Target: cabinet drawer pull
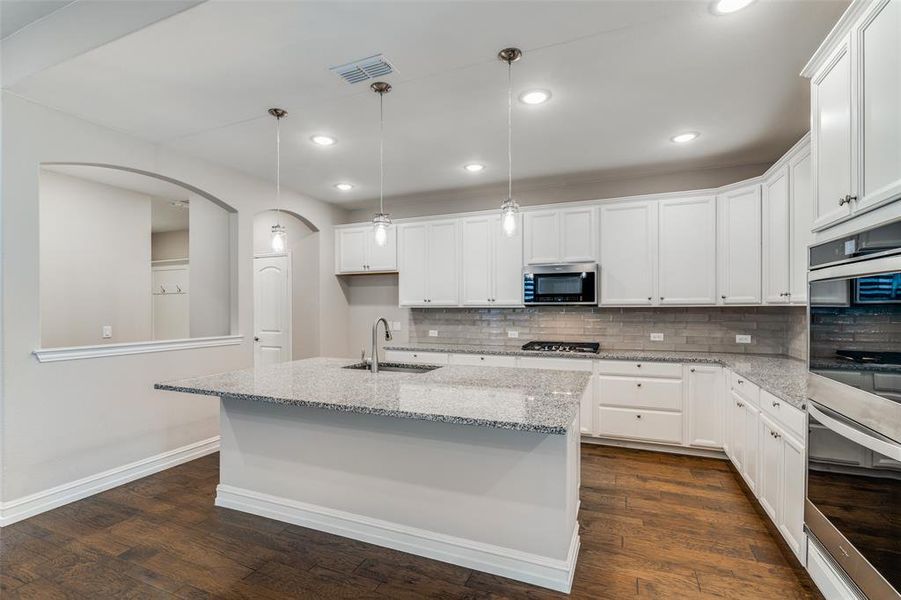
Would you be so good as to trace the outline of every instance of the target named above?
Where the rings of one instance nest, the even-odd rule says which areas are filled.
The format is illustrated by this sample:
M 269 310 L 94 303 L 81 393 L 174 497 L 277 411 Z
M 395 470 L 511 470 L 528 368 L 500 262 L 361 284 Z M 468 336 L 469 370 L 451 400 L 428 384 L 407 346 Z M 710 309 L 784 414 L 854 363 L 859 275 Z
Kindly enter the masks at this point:
M 695 372 L 695 368 L 690 368 L 690 372 L 693 373 Z
M 652 301 L 652 297 L 647 297 L 648 302 L 649 301 Z
M 725 295 L 721 295 L 721 299 L 724 300 L 728 297 Z
M 483 361 L 485 360 L 485 357 L 480 357 L 480 360 Z
M 637 419 L 641 419 L 642 417 L 643 416 L 639 414 L 637 415 L 636 416 Z
M 773 401 L 772 404 L 772 405 L 774 408 L 778 408 L 780 405 L 781 404 L 777 401 Z
M 744 381 L 740 379 L 738 379 L 737 381 L 738 385 L 739 383 L 740 385 L 744 383 Z
M 642 384 L 641 383 L 637 383 L 637 387 L 640 387 L 638 388 L 642 387 Z
M 640 363 L 639 362 L 636 366 L 637 368 L 641 368 L 642 364 Z

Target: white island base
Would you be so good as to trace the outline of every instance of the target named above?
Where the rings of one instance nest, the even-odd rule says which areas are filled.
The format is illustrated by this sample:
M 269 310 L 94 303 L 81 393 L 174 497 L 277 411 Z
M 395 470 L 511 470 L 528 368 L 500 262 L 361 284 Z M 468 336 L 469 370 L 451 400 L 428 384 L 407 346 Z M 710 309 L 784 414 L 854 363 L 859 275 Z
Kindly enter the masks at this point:
M 579 549 L 577 516 L 579 497 L 579 438 L 578 415 L 565 434 L 550 434 L 283 405 L 223 397 L 221 407 L 221 453 L 216 505 L 246 512 L 566 592 L 570 589 Z

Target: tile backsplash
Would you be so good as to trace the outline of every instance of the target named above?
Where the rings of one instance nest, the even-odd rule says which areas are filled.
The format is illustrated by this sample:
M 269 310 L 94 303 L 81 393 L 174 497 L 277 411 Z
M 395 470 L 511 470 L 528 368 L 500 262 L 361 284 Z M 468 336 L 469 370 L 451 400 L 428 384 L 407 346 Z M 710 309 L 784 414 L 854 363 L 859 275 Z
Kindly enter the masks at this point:
M 626 350 L 630 349 L 760 353 L 767 354 L 789 354 L 804 359 L 806 340 L 805 307 L 606 308 L 605 307 L 566 307 L 411 309 L 409 321 L 409 341 L 414 342 L 438 342 L 463 345 L 471 344 L 515 348 L 530 340 L 598 341 L 604 349 Z M 751 335 L 751 344 L 736 344 L 736 335 Z M 663 341 L 651 341 L 650 333 L 663 333 Z M 518 338 L 508 337 L 508 331 L 518 332 Z M 437 331 L 437 337 L 428 335 L 430 331 Z

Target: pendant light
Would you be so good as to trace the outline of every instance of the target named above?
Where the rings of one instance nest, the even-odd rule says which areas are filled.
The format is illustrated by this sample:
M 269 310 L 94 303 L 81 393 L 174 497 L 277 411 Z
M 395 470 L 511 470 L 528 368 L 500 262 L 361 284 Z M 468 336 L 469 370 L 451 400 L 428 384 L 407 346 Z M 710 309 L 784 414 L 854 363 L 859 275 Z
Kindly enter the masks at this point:
M 519 210 L 519 206 L 512 196 L 512 71 L 512 63 L 519 60 L 522 56 L 522 51 L 517 48 L 512 47 L 501 50 L 498 54 L 498 58 L 502 61 L 506 62 L 508 67 L 507 72 L 508 76 L 507 137 L 508 179 L 508 194 L 501 206 L 501 222 L 503 233 L 510 238 L 516 234 Z
M 276 222 L 271 229 L 271 247 L 273 252 L 280 253 L 285 251 L 287 243 L 286 229 L 280 222 L 281 207 L 280 198 L 280 120 L 288 115 L 286 110 L 279 108 L 269 108 L 268 113 L 276 118 L 276 206 Z
M 385 94 L 391 91 L 392 87 L 386 82 L 374 82 L 370 87 L 373 92 L 379 94 L 380 123 L 379 126 L 379 167 L 380 187 L 379 191 L 380 199 L 379 211 L 373 217 L 372 221 L 373 225 L 374 241 L 379 246 L 385 246 L 388 240 L 388 231 L 391 225 L 391 220 L 388 214 L 384 212 L 383 198 L 384 194 L 384 182 L 383 131 L 384 127 L 383 108 L 383 99 Z

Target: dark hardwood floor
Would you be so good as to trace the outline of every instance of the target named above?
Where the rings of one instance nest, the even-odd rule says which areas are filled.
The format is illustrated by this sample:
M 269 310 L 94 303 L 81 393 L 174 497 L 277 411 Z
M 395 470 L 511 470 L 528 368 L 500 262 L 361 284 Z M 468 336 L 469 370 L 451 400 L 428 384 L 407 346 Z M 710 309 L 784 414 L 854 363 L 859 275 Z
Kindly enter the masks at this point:
M 218 475 L 218 455 L 212 455 L 0 529 L 0 595 L 5 600 L 24 598 L 256 598 L 443 598 L 448 599 L 563 598 L 567 596 L 509 580 L 319 532 L 212 506 Z M 792 565 L 724 461 L 588 445 L 583 445 L 581 526 L 582 546 L 571 597 L 600 599 L 655 598 L 799 599 L 820 597 L 800 566 Z

